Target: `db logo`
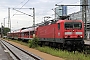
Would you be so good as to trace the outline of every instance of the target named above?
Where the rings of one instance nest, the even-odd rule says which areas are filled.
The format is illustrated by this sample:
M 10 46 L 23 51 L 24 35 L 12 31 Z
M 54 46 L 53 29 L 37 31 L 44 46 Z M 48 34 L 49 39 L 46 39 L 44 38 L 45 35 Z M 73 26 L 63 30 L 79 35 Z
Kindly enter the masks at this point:
M 58 32 L 58 36 L 60 36 L 60 32 Z

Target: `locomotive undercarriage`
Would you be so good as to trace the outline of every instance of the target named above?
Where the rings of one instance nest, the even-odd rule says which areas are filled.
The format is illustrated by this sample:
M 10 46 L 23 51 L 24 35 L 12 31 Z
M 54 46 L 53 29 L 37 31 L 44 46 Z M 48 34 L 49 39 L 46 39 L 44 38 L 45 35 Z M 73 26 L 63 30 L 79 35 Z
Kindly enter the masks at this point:
M 75 50 L 79 51 L 83 51 L 84 47 L 84 43 L 83 39 L 78 39 L 72 38 L 74 39 L 65 39 L 65 41 L 63 45 L 64 48 L 70 51 L 77 51 Z
M 50 39 L 46 40 L 44 39 L 44 40 L 41 40 L 39 41 L 40 43 L 39 43 L 40 46 L 46 45 L 46 46 L 55 47 L 55 48 L 59 48 L 64 50 L 68 50 L 68 51 L 83 51 L 84 48 L 84 42 L 83 39 L 75 39 L 73 38 L 73 39 L 60 39 L 62 40 L 61 42 L 60 41 L 56 42 L 56 39 L 52 41 L 50 41 Z M 62 42 L 62 41 L 64 41 Z

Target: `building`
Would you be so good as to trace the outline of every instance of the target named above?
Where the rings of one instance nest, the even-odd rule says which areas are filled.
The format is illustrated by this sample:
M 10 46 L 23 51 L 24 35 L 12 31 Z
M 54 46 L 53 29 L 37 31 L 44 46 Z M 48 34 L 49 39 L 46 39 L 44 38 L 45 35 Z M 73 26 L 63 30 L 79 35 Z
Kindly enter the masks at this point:
M 56 7 L 55 10 L 55 14 L 56 18 L 59 18 L 59 16 L 67 16 L 67 6 L 58 6 L 60 7 Z
M 74 12 L 76 13 L 69 14 L 70 18 L 70 19 L 75 20 L 82 20 L 82 11 L 78 11 L 80 12 Z M 86 19 L 88 20 L 86 21 L 90 23 L 90 9 L 88 9 L 86 13 L 87 15 Z

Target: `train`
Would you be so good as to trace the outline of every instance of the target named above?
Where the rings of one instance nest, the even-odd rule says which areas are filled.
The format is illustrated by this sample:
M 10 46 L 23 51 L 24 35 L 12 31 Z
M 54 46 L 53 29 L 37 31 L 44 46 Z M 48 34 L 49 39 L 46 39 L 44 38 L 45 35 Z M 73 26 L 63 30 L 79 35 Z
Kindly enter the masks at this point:
M 9 38 L 16 39 L 29 40 L 35 37 L 38 37 L 39 39 L 39 44 L 40 46 L 45 45 L 52 46 L 64 49 L 71 50 L 81 50 L 79 51 L 83 50 L 84 46 L 84 24 L 82 20 L 67 20 L 69 19 L 65 20 L 60 19 L 56 21 L 50 20 L 48 23 L 47 21 L 43 24 L 39 25 L 35 27 L 23 28 L 15 31 L 9 32 L 7 34 L 8 39 Z

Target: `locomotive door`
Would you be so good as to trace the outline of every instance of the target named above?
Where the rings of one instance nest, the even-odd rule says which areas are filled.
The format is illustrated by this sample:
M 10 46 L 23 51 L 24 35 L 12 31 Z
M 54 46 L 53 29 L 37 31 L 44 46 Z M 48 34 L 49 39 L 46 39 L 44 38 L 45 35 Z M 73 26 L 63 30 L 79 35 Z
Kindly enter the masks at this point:
M 60 37 L 60 23 L 58 23 L 58 37 Z

